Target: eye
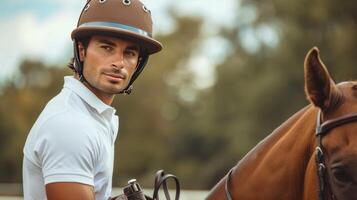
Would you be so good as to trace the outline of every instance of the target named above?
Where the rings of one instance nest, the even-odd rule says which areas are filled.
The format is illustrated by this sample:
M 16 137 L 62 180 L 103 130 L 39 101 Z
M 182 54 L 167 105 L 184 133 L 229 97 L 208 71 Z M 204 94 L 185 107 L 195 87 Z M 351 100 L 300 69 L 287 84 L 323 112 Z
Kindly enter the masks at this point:
M 352 180 L 352 179 L 350 175 L 349 174 L 347 169 L 343 167 L 335 167 L 330 171 L 332 171 L 332 175 L 335 181 L 339 184 L 345 184 L 353 181 Z
M 101 48 L 108 52 L 109 52 L 113 51 L 113 47 L 112 47 L 108 45 L 102 45 Z
M 126 49 L 125 54 L 131 57 L 136 57 L 138 53 L 136 50 L 127 50 Z

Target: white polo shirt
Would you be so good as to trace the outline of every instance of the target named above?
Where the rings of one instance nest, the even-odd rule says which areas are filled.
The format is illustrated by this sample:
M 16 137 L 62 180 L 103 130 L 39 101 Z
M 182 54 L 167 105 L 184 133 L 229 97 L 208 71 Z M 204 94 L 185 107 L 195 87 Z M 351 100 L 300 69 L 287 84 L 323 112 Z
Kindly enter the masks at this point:
M 115 109 L 105 104 L 79 81 L 72 77 L 64 77 L 65 82 L 62 91 L 48 103 L 33 126 L 27 138 L 24 148 L 23 173 L 23 178 L 24 200 L 39 200 L 46 199 L 45 185 L 49 183 L 60 182 L 76 182 L 93 186 L 95 191 L 96 200 L 107 200 L 111 194 L 114 153 L 114 144 L 118 130 L 118 116 L 115 115 Z

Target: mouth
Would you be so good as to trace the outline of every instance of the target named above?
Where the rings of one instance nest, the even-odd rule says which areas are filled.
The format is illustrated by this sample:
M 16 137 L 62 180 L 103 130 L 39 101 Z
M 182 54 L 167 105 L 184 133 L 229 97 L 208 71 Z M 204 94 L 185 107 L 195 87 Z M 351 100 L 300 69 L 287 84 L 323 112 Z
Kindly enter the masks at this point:
M 112 81 L 117 82 L 121 80 L 125 80 L 126 76 L 125 78 L 125 75 L 121 74 L 108 73 L 104 73 L 104 75 L 110 79 L 110 81 Z

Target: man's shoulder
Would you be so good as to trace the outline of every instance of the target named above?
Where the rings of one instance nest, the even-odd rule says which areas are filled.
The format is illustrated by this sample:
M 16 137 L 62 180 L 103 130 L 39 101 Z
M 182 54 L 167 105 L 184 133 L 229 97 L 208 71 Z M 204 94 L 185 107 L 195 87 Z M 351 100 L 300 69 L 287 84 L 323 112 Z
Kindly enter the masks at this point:
M 48 103 L 36 121 L 31 129 L 26 141 L 24 149 L 24 153 L 33 163 L 37 163 L 38 166 L 40 162 L 34 152 L 44 152 L 45 147 L 50 147 L 54 149 L 58 148 L 59 149 L 64 147 L 69 149 L 79 149 L 88 144 L 96 144 L 100 143 L 100 139 L 98 139 L 94 133 L 95 129 L 94 129 L 89 117 L 85 114 L 77 111 L 64 103 L 57 103 L 54 101 L 59 101 L 58 96 L 56 96 Z
M 55 132 L 59 131 L 63 133 L 67 132 L 68 133 L 74 132 L 78 133 L 82 132 L 84 133 L 94 129 L 93 125 L 92 120 L 89 116 L 83 113 L 71 110 L 65 109 L 67 110 L 63 110 L 53 113 L 42 120 L 41 119 L 42 123 L 39 124 L 39 130 L 43 132 L 43 131 L 50 130 L 51 132 Z
M 54 151 L 64 148 L 71 152 L 80 151 L 81 148 L 84 151 L 87 145 L 90 144 L 95 146 L 95 149 L 100 144 L 102 140 L 97 136 L 96 131 L 91 122 L 82 118 L 87 116 L 72 112 L 62 111 L 53 114 L 42 120 L 39 118 L 40 121 L 36 122 L 34 126 L 31 130 L 28 139 L 27 143 L 28 148 L 27 149 L 25 144 L 25 151 L 29 148 L 29 152 L 33 152 L 32 150 L 39 152 L 49 151 L 51 149 Z
M 61 125 L 77 123 L 82 123 L 86 124 L 90 118 L 86 109 L 84 105 L 78 96 L 72 92 L 63 90 L 59 94 L 51 99 L 47 104 L 39 116 L 38 121 L 43 122 L 40 124 L 47 123 L 51 123 Z
M 75 134 L 76 136 L 91 134 L 91 132 L 95 130 L 94 123 L 92 123 L 93 119 L 85 113 L 77 110 L 67 106 L 60 108 L 56 105 L 54 109 L 51 104 L 48 104 L 39 117 L 32 128 L 29 134 L 34 134 L 38 136 L 45 135 L 49 136 L 52 135 L 62 135 L 62 136 Z

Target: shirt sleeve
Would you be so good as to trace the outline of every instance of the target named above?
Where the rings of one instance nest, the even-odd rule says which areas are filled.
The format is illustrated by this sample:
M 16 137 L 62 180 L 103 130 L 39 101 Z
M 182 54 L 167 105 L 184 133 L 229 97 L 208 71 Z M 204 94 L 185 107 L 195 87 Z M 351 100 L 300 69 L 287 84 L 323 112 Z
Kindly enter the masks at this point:
M 36 143 L 35 151 L 42 167 L 43 176 L 45 184 L 56 182 L 76 182 L 94 186 L 94 172 L 98 154 L 98 142 L 95 132 L 87 126 L 76 123 L 72 116 L 64 115 L 60 115 L 46 121 L 41 127 L 38 139 Z

